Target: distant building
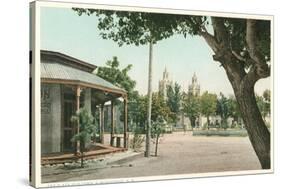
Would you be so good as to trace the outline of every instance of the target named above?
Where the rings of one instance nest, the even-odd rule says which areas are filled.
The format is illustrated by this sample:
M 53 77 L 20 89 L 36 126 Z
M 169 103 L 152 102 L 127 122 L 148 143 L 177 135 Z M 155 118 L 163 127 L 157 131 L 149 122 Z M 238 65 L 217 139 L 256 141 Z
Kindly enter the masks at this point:
M 192 82 L 188 87 L 188 94 L 194 95 L 195 96 L 199 96 L 200 94 L 200 84 L 198 83 L 196 74 L 194 73 L 193 77 L 192 78 Z
M 162 80 L 159 81 L 159 93 L 161 96 L 162 94 L 165 100 L 167 99 L 167 87 L 170 85 L 172 85 L 172 82 L 169 77 L 169 74 L 166 67 L 165 68 L 165 69 L 163 73 L 163 77 Z

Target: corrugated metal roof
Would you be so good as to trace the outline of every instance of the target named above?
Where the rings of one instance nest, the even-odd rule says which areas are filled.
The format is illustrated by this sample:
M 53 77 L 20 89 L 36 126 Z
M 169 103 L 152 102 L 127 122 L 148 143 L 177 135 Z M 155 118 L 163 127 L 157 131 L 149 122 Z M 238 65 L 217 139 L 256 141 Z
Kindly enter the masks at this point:
M 58 62 L 64 64 L 65 64 L 68 66 L 76 68 L 79 68 L 85 71 L 90 72 L 94 71 L 97 67 L 97 66 L 87 62 L 81 60 L 65 54 L 58 52 L 46 50 L 40 50 L 41 60 L 50 60 L 56 62 L 60 61 Z
M 125 93 L 127 92 L 125 90 L 118 87 L 92 73 L 88 73 L 88 72 L 77 69 L 61 64 L 57 63 L 53 63 L 41 62 L 41 78 L 46 79 L 68 80 L 82 82 L 82 83 L 91 84 L 119 91 Z

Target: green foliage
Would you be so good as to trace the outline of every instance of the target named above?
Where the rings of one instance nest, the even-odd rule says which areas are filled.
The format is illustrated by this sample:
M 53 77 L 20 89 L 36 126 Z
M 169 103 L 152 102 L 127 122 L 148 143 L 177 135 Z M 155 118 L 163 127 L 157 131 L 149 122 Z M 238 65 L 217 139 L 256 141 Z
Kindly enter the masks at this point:
M 152 122 L 151 129 L 151 138 L 154 139 L 155 147 L 155 156 L 159 155 L 157 154 L 158 150 L 159 138 L 164 135 L 165 131 L 166 122 L 165 120 L 162 116 L 158 116 L 155 121 Z
M 247 25 L 247 19 L 229 18 L 224 17 L 220 18 L 216 17 L 196 16 L 168 14 L 154 13 L 103 10 L 72 8 L 80 15 L 84 14 L 89 15 L 95 14 L 98 18 L 98 28 L 103 39 L 110 39 L 116 42 L 120 45 L 127 44 L 142 45 L 152 43 L 154 44 L 158 41 L 169 38 L 175 34 L 180 34 L 185 37 L 188 35 L 198 35 L 204 37 L 208 44 L 215 53 L 213 59 L 220 62 L 226 70 L 228 77 L 233 73 L 230 80 L 233 85 L 233 81 L 241 81 L 241 77 L 252 79 L 252 77 L 244 77 L 246 74 L 259 73 L 256 80 L 269 76 L 269 68 L 267 64 L 270 60 L 270 45 L 271 41 L 270 36 L 270 21 L 266 20 L 257 20 L 253 24 L 253 28 L 258 29 L 251 37 L 249 44 L 246 39 Z M 222 100 L 218 108 L 224 121 L 227 116 L 227 109 Z M 261 156 L 256 141 L 253 145 L 260 160 L 266 156 Z M 194 122 L 194 113 L 185 108 L 185 112 L 190 116 L 191 122 Z M 269 133 L 260 133 L 263 143 L 269 137 Z M 250 49 L 253 55 L 253 49 L 249 48 L 250 44 L 255 47 L 255 57 L 250 56 Z M 269 160 L 263 161 L 262 166 L 267 168 Z M 186 100 L 186 107 L 191 104 L 191 100 Z M 248 119 L 250 115 L 245 113 L 243 117 Z M 246 73 L 245 69 L 250 67 L 250 72 Z M 239 100 L 243 100 L 243 96 L 239 96 Z M 258 57 L 259 61 L 255 61 L 256 57 Z M 234 65 L 229 66 L 229 64 L 238 64 Z M 210 21 L 216 21 L 211 24 Z M 258 64 L 260 62 L 265 65 Z M 250 134 L 253 131 L 249 130 Z M 257 70 L 262 69 L 262 71 Z
M 172 14 L 153 13 L 120 11 L 104 10 L 73 8 L 81 17 L 82 14 L 91 15 L 96 15 L 98 18 L 98 28 L 101 32 L 100 35 L 105 39 L 110 39 L 116 42 L 120 45 L 127 44 L 143 45 L 151 42 L 155 43 L 161 40 L 166 39 L 176 34 L 180 34 L 185 37 L 188 35 L 200 35 L 200 33 L 207 30 L 211 33 L 212 27 L 211 18 L 204 16 L 178 15 Z M 245 40 L 246 32 L 246 19 L 232 18 L 220 18 L 216 17 L 216 19 L 221 19 L 228 33 L 229 45 L 232 49 L 246 59 L 249 59 L 249 54 L 247 51 L 246 38 Z M 270 59 L 270 22 L 265 20 L 258 20 L 257 25 L 258 32 L 256 44 L 257 42 L 258 49 L 265 57 L 268 62 Z
M 234 96 L 225 97 L 221 92 L 220 95 L 217 101 L 217 103 L 216 114 L 221 116 L 222 120 L 222 126 L 223 128 L 227 128 L 228 127 L 227 122 L 226 120 L 230 117 L 232 117 L 237 123 L 241 118 L 241 114 L 237 101 Z M 237 127 L 239 126 L 239 127 L 240 129 L 241 125 L 240 126 L 238 124 Z
M 170 118 L 170 116 L 171 112 L 169 108 L 166 104 L 163 97 L 159 95 L 157 94 L 159 93 L 153 93 L 152 96 L 152 102 L 151 119 L 152 121 L 156 121 L 158 116 L 160 116 L 164 118 L 167 122 Z M 148 99 L 147 95 L 142 95 L 144 96 L 139 95 L 138 98 L 135 99 L 135 102 L 134 107 L 136 107 L 134 111 L 134 120 L 137 125 L 142 128 L 144 128 L 147 120 L 147 113 Z
M 188 94 L 184 94 L 183 97 L 183 109 L 184 113 L 188 116 L 191 122 L 191 125 L 194 129 L 195 125 L 195 120 L 200 114 L 200 99 L 199 97 Z
M 228 104 L 228 100 L 221 92 L 220 95 L 217 101 L 217 114 L 221 116 L 222 119 L 227 119 L 230 115 L 231 112 L 230 111 Z
M 152 122 L 151 131 L 151 136 L 152 138 L 156 138 L 159 137 L 165 133 L 165 129 L 166 123 L 165 119 L 161 116 L 158 116 L 156 120 Z
M 169 120 L 169 115 L 170 117 L 171 112 L 169 108 L 166 104 L 164 98 L 157 93 L 153 93 L 152 96 L 152 102 L 151 119 L 153 121 L 157 121 L 158 117 L 160 117 L 166 120 Z
M 111 60 L 107 61 L 105 66 L 101 67 L 98 68 L 97 75 L 102 78 L 117 86 L 126 90 L 128 97 L 128 119 L 129 123 L 130 123 L 132 119 L 134 123 L 138 121 L 139 113 L 139 96 L 138 92 L 133 89 L 135 89 L 136 81 L 135 81 L 130 77 L 128 73 L 132 69 L 132 65 L 131 64 L 122 69 L 120 68 L 120 64 L 117 57 L 113 57 L 113 60 Z M 121 114 L 120 118 L 123 122 L 124 118 L 124 115 L 123 110 L 124 106 L 118 101 L 113 102 L 119 106 Z
M 84 158 L 83 160 L 85 148 L 86 143 L 90 141 L 96 129 L 96 126 L 93 124 L 94 120 L 93 116 L 84 108 L 81 108 L 80 110 L 76 112 L 76 114 L 71 117 L 71 121 L 76 123 L 79 124 L 79 128 L 80 132 L 74 135 L 71 140 L 73 142 L 79 141 L 80 142 L 81 158 L 81 167 L 84 167 Z
M 81 108 L 76 114 L 71 117 L 71 121 L 77 123 L 79 123 L 79 128 L 80 132 L 74 135 L 71 140 L 72 142 L 79 141 L 80 141 L 81 145 L 81 150 L 84 151 L 84 145 L 91 140 L 91 136 L 96 133 L 94 133 L 96 129 L 96 125 L 93 124 L 94 120 L 92 115 L 84 108 Z
M 208 93 L 206 90 L 205 94 L 204 92 L 200 99 L 200 103 L 201 107 L 200 106 L 201 112 L 201 113 L 207 117 L 214 115 L 215 115 L 217 103 L 217 98 L 216 94 L 214 94 Z
M 128 113 L 130 113 L 134 116 L 132 116 L 134 122 L 136 123 L 138 127 L 144 128 L 147 116 L 147 96 L 139 95 L 135 98 L 133 100 L 131 112 Z
M 172 119 L 173 123 L 176 123 L 178 118 L 177 117 L 178 113 L 180 112 L 181 102 L 181 98 L 180 85 L 177 83 L 173 84 L 175 85 L 169 85 L 167 89 L 167 105 L 169 108 L 171 112 L 170 117 Z
M 135 124 L 134 123 L 133 130 L 133 137 L 130 142 L 130 148 L 131 148 L 135 151 L 140 151 L 145 140 L 144 136 L 142 135 L 143 133 L 143 128 L 140 127 Z
M 265 101 L 269 103 L 270 103 L 271 99 L 271 93 L 269 89 L 266 89 L 263 93 L 263 95 L 262 95 Z
M 206 21 L 206 17 L 180 15 L 156 13 L 134 12 L 121 11 L 101 10 L 90 9 L 72 8 L 80 15 L 84 14 L 88 15 L 95 14 L 98 18 L 98 28 L 101 32 L 102 38 L 107 39 L 111 39 L 119 44 L 120 46 L 124 44 L 135 44 L 136 46 L 141 45 L 147 44 L 151 42 L 155 43 L 160 40 L 169 38 L 176 33 L 180 33 L 185 36 L 188 34 L 194 35 L 197 34 L 200 27 Z M 196 20 L 200 20 L 200 22 L 196 22 Z
M 131 70 L 132 66 L 131 64 L 126 67 L 122 69 L 119 68 L 120 64 L 117 58 L 118 57 L 113 57 L 113 60 L 110 60 L 106 62 L 106 66 L 104 66 L 98 67 L 97 74 L 100 77 L 106 80 L 114 85 L 124 89 L 126 90 L 128 94 L 128 98 L 130 98 L 133 94 L 134 93 L 133 89 L 135 88 L 136 82 L 129 77 L 128 72 Z
M 256 99 L 258 107 L 261 113 L 263 118 L 265 118 L 269 113 L 270 115 L 270 92 L 269 90 L 265 90 L 262 96 L 260 96 L 256 95 Z
M 136 124 L 137 124 L 138 127 L 143 127 L 144 129 L 145 117 L 147 115 L 143 115 L 143 112 L 144 114 L 146 108 L 145 105 L 146 105 L 145 101 L 145 97 L 141 95 L 136 91 L 133 91 L 133 92 L 129 101 L 128 102 L 128 115 L 129 123 L 132 122 Z M 133 128 L 130 124 L 128 128 L 133 130 Z
M 234 118 L 234 120 L 238 121 L 238 118 L 242 117 L 241 116 L 241 115 L 238 105 L 237 101 L 234 96 L 228 96 L 230 97 L 226 100 L 228 101 L 227 104 L 229 112 L 229 116 L 233 118 Z

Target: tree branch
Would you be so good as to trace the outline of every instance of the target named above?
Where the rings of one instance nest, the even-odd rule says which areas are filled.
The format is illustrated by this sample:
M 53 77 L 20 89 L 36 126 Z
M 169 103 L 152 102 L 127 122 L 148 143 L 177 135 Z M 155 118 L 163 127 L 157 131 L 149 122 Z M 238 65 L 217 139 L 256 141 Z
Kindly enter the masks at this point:
M 261 78 L 265 78 L 269 76 L 270 76 L 270 69 L 266 62 L 265 57 L 258 49 L 258 44 L 257 33 L 258 35 L 257 27 L 256 22 L 257 24 L 257 20 L 249 19 L 247 21 L 246 31 L 246 35 L 247 49 L 249 53 L 252 67 L 249 73 L 249 79 L 251 79 L 254 81 L 255 81 Z
M 248 19 L 247 22 L 246 31 L 246 35 L 247 49 L 249 53 L 249 54 L 253 60 L 259 64 L 265 64 L 265 57 L 261 54 L 257 48 L 258 46 L 257 31 L 258 33 L 256 26 L 256 20 Z
M 229 49 L 230 44 L 229 35 L 229 34 L 224 24 L 224 19 L 222 18 L 215 17 L 211 17 L 211 19 L 214 31 L 215 36 L 214 36 L 217 41 L 222 47 L 224 49 Z
M 233 50 L 231 51 L 234 56 L 239 60 L 243 62 L 246 62 L 246 59 L 241 56 Z
M 209 46 L 210 46 L 214 53 L 217 53 L 219 49 L 219 46 L 215 39 L 213 35 L 212 35 L 206 31 L 201 31 L 201 29 L 198 33 L 199 35 L 203 37 Z

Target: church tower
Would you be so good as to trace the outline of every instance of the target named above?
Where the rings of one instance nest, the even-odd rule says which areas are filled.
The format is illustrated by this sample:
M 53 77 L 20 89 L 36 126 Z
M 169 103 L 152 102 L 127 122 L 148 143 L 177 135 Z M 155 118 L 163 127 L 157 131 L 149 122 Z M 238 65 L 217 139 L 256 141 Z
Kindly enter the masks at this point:
M 170 81 L 169 74 L 166 67 L 165 68 L 165 69 L 163 73 L 163 77 L 162 80 L 159 81 L 159 93 L 161 96 L 162 94 L 165 100 L 167 99 L 167 89 L 168 85 L 170 85 L 173 83 Z
M 200 94 L 200 86 L 197 80 L 197 77 L 195 73 L 194 72 L 192 79 L 192 83 L 189 85 L 188 90 L 188 94 L 195 96 L 199 96 Z

